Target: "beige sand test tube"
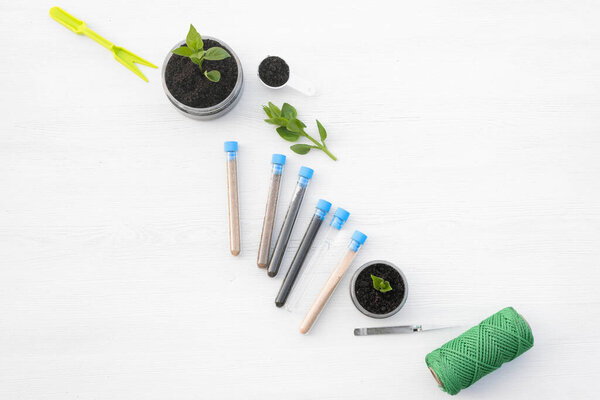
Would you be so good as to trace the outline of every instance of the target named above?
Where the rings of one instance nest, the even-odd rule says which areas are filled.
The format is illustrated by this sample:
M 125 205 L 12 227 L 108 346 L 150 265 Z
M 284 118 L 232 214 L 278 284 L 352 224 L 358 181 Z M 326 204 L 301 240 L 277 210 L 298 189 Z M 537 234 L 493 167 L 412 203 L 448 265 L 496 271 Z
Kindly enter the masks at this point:
M 351 265 L 359 250 L 366 240 L 367 236 L 359 231 L 355 231 L 347 250 L 343 257 L 339 262 L 329 277 L 310 308 L 300 326 L 300 333 L 305 334 L 309 332 L 330 298 L 345 273 Z
M 237 157 L 238 143 L 235 141 L 229 141 L 224 143 L 224 149 L 227 156 L 227 186 L 228 206 L 229 228 L 229 234 L 230 250 L 231 254 L 235 256 L 239 255 L 241 247 L 240 240 L 239 198 L 238 186 Z

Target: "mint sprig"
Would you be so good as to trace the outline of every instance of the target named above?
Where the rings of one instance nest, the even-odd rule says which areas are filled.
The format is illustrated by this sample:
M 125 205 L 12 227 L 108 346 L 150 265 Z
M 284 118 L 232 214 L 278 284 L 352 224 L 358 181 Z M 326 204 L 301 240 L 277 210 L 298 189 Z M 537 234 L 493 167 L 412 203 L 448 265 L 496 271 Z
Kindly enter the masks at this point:
M 374 288 L 382 293 L 385 293 L 392 290 L 392 288 L 389 282 L 384 280 L 384 279 L 371 274 L 370 276 L 371 276 L 373 282 L 373 286 Z
M 307 126 L 297 118 L 297 112 L 295 108 L 288 103 L 284 103 L 281 109 L 276 106 L 270 101 L 267 105 L 263 105 L 263 110 L 269 118 L 265 119 L 265 122 L 278 126 L 276 129 L 277 133 L 285 140 L 292 142 L 298 141 L 300 137 L 305 137 L 314 144 L 295 144 L 289 147 L 291 150 L 300 155 L 306 154 L 313 149 L 317 149 L 322 151 L 335 161 L 338 159 L 330 152 L 325 143 L 327 136 L 327 132 L 320 122 L 316 120 L 320 141 L 310 136 L 304 129 Z
M 204 50 L 204 43 L 201 36 L 192 24 L 190 28 L 186 38 L 186 45 L 178 48 L 172 51 L 176 55 L 187 57 L 198 66 L 208 80 L 215 82 L 219 82 L 221 78 L 221 73 L 217 70 L 203 70 L 202 67 L 203 60 L 215 61 L 222 60 L 230 57 L 230 54 L 224 49 L 220 47 L 214 47 Z

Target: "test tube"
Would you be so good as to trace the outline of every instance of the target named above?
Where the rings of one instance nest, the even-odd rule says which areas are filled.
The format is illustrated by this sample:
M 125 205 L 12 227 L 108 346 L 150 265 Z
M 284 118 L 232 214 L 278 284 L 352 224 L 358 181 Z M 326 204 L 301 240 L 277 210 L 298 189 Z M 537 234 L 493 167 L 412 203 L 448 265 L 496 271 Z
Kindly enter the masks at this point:
M 230 251 L 232 255 L 237 256 L 240 252 L 240 232 L 239 209 L 238 183 L 237 166 L 237 160 L 238 142 L 234 141 L 227 141 L 224 145 L 224 149 L 226 153 L 227 165 L 227 184 L 228 206 L 229 228 L 229 233 Z
M 281 181 L 286 159 L 286 156 L 281 154 L 273 154 L 272 159 L 272 163 L 271 176 L 263 224 L 257 259 L 257 265 L 261 268 L 265 268 L 268 266 L 268 262 L 271 244 L 274 221 L 275 220 Z
M 296 287 L 291 293 L 285 305 L 286 310 L 291 311 L 298 309 L 302 300 L 308 295 L 307 291 L 311 286 L 317 275 L 324 279 L 327 275 L 323 264 L 326 258 L 330 257 L 331 249 L 335 246 L 337 248 L 342 246 L 337 246 L 343 238 L 340 234 L 342 228 L 348 219 L 350 215 L 348 211 L 338 206 L 335 212 L 324 235 L 324 239 L 319 243 L 308 259 L 297 278 Z
M 355 231 L 346 252 L 333 271 L 313 303 L 300 326 L 300 333 L 304 334 L 308 333 L 333 293 L 345 273 L 356 256 L 361 246 L 365 243 L 367 236 L 361 232 Z
M 305 259 L 319 230 L 326 215 L 331 208 L 331 203 L 325 200 L 320 199 L 317 204 L 315 211 L 287 273 L 283 281 L 280 289 L 275 301 L 276 307 L 282 307 L 285 303 L 301 270 Z
M 279 269 L 299 211 L 301 205 L 309 182 L 313 175 L 314 171 L 310 168 L 303 166 L 300 169 L 297 183 L 287 212 L 280 232 L 274 248 L 273 253 L 268 268 L 268 275 L 272 277 L 276 276 Z

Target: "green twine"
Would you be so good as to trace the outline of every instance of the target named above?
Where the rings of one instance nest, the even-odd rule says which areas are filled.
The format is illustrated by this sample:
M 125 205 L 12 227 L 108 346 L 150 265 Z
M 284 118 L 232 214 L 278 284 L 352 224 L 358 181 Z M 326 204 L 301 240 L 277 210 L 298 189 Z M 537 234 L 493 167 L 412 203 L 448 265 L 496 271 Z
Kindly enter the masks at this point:
M 527 322 L 511 307 L 507 307 L 486 319 L 479 324 L 446 343 L 426 356 L 425 361 L 427 365 L 434 373 L 442 384 L 442 390 L 453 395 L 470 386 L 484 376 L 498 369 L 503 363 L 511 361 L 532 347 L 534 343 L 533 334 Z

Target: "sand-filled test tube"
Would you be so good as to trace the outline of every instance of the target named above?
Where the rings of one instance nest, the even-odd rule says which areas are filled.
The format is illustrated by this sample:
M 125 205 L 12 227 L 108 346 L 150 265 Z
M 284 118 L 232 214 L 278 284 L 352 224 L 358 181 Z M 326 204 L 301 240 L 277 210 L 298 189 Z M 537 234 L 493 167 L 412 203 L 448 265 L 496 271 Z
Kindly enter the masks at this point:
M 325 200 L 320 199 L 317 204 L 315 211 L 301 242 L 284 279 L 275 300 L 276 307 L 282 307 L 285 303 L 288 297 L 291 292 L 295 282 L 301 271 L 304 261 L 321 226 L 326 215 L 329 211 L 331 207 L 331 203 Z
M 272 154 L 272 164 L 269 188 L 268 193 L 259 247 L 257 259 L 257 265 L 261 268 L 266 268 L 268 264 L 271 245 L 273 229 L 276 213 L 282 177 L 286 160 L 286 156 L 281 154 Z
M 229 222 L 229 234 L 230 250 L 231 254 L 235 256 L 239 255 L 241 247 L 240 238 L 239 200 L 238 183 L 238 165 L 237 160 L 238 142 L 234 141 L 227 141 L 224 145 L 224 149 L 226 153 L 227 179 L 228 214 Z
M 307 188 L 314 171 L 310 168 L 303 166 L 300 169 L 296 186 L 280 232 L 274 248 L 273 253 L 268 268 L 268 275 L 272 277 L 276 276 L 284 255 L 301 205 Z
M 347 221 L 350 215 L 348 211 L 338 206 L 323 237 L 306 261 L 304 267 L 300 270 L 300 274 L 296 279 L 296 286 L 289 296 L 285 304 L 285 310 L 292 312 L 300 308 L 301 303 L 305 305 L 305 300 L 310 294 L 308 288 L 312 287 L 317 277 L 325 280 L 329 272 L 325 261 L 330 259 L 336 255 L 338 249 L 340 250 L 346 245 L 342 243 L 344 236 L 340 233 L 342 228 Z M 331 250 L 335 247 L 336 251 Z
M 346 252 L 333 271 L 317 296 L 301 324 L 300 329 L 300 333 L 305 334 L 309 332 L 330 298 L 345 273 L 352 263 L 362 245 L 366 242 L 367 236 L 361 232 L 355 231 L 352 236 L 351 240 Z

